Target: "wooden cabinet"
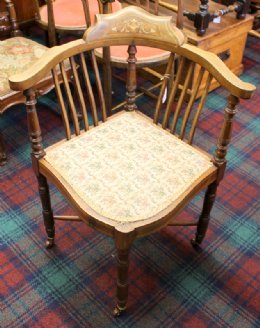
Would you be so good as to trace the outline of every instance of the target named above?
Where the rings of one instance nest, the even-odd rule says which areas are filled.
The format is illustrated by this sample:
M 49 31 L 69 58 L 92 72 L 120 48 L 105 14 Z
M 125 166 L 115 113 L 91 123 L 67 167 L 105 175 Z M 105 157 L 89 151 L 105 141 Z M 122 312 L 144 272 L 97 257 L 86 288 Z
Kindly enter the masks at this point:
M 231 70 L 235 75 L 240 75 L 243 71 L 243 65 L 242 61 L 248 32 L 252 29 L 253 17 L 249 16 L 245 18 L 247 19 L 234 21 L 229 25 L 223 26 L 221 30 L 215 33 L 209 31 L 205 36 L 200 38 L 194 35 L 190 35 L 190 42 L 202 49 L 211 51 L 219 56 Z M 214 89 L 219 86 L 218 81 L 214 80 L 211 83 L 210 90 L 214 90 Z M 198 74 L 198 68 L 195 68 L 193 80 L 196 81 Z M 202 84 L 199 94 L 200 95 L 205 85 Z M 204 82 L 206 83 L 206 79 Z
M 251 30 L 253 22 L 253 16 L 249 15 L 248 14 L 244 20 L 237 20 L 235 11 L 233 12 L 221 17 L 220 23 L 215 23 L 211 22 L 204 36 L 198 36 L 192 22 L 186 17 L 183 18 L 184 26 L 184 31 L 188 38 L 188 42 L 204 50 L 211 51 L 219 56 L 231 70 L 234 74 L 238 75 L 242 73 L 243 69 L 243 65 L 242 60 L 248 32 Z M 184 4 L 184 9 L 189 11 L 196 12 L 199 10 L 199 1 L 194 1 L 188 0 L 183 2 Z M 227 7 L 209 0 L 209 11 L 214 12 Z M 198 78 L 198 68 L 195 68 L 193 75 L 193 85 Z M 209 89 L 212 90 L 219 86 L 216 80 L 213 80 Z M 205 82 L 201 87 L 198 95 L 199 97 L 205 86 Z M 164 0 L 168 2 L 177 4 L 177 0 Z

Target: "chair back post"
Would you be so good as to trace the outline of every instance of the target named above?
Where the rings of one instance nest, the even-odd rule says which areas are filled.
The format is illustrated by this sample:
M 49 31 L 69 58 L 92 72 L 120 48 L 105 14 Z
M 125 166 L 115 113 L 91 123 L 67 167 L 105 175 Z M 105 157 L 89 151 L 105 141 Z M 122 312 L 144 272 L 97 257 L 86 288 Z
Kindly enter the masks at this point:
M 48 32 L 48 46 L 52 47 L 57 45 L 57 39 L 56 35 L 55 22 L 53 6 L 53 0 L 46 0 L 48 17 L 48 24 L 47 28 Z
M 91 23 L 90 14 L 90 9 L 88 4 L 88 0 L 82 0 L 82 4 L 85 18 L 86 24 L 87 29 L 89 26 L 90 28 Z
M 103 67 L 104 75 L 103 73 L 104 83 L 104 91 L 107 114 L 109 115 L 111 114 L 112 102 L 112 73 L 110 48 L 106 47 L 104 48 L 103 49 Z M 103 14 L 107 14 L 111 13 L 111 3 L 115 1 L 113 0 L 98 0 L 100 11 Z
M 132 111 L 138 108 L 137 107 L 135 103 L 136 91 L 137 84 L 136 81 L 136 62 L 137 60 L 135 54 L 136 56 L 137 51 L 136 46 L 133 44 L 128 47 L 128 53 L 129 55 L 127 60 L 128 64 L 127 69 L 127 75 L 126 90 L 127 88 L 126 96 L 127 96 L 125 108 L 126 110 L 131 111 Z
M 233 123 L 233 119 L 237 111 L 236 106 L 239 102 L 239 98 L 235 96 L 231 95 L 229 95 L 228 100 L 228 105 L 225 109 L 224 121 L 221 130 L 220 135 L 218 139 L 217 146 L 215 153 L 215 155 L 213 161 L 215 165 L 219 168 L 218 177 L 218 183 L 223 178 L 226 165 L 226 156 L 228 148 L 228 146 L 231 140 L 232 129 Z
M 176 22 L 176 27 L 180 29 L 181 30 L 183 30 L 183 5 L 182 0 L 178 0 L 178 8 Z
M 35 19 L 37 22 L 40 18 L 40 10 L 39 1 L 37 0 L 35 0 L 36 13 L 35 14 Z
M 11 35 L 12 37 L 21 36 L 22 34 L 21 30 L 19 29 L 19 25 L 18 25 L 16 13 L 14 5 L 12 1 L 10 0 L 5 0 L 5 3 L 8 13 L 11 26 Z

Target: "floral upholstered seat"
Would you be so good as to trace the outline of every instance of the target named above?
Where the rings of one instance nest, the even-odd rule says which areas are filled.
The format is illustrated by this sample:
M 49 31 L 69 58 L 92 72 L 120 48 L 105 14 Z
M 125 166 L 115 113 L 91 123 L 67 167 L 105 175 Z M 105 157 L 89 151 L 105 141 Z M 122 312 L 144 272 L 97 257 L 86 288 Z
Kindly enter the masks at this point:
M 76 138 L 65 142 L 54 148 L 47 149 L 45 159 L 66 181 L 74 190 L 83 201 L 97 213 L 111 220 L 119 222 L 134 222 L 147 219 L 157 214 L 172 203 L 189 189 L 193 183 L 203 175 L 211 172 L 215 167 L 211 162 L 209 157 L 203 154 L 168 132 L 158 127 L 138 113 L 123 112 L 123 113 Z
M 98 16 L 97 23 L 86 31 L 83 38 L 57 47 L 45 54 L 33 68 L 24 74 L 10 77 L 10 84 L 14 90 L 26 90 L 28 129 L 32 151 L 32 164 L 38 183 L 45 229 L 47 234 L 46 248 L 55 247 L 55 221 L 79 221 L 114 240 L 117 256 L 117 272 L 116 287 L 117 303 L 112 315 L 117 316 L 126 310 L 128 297 L 128 278 L 130 249 L 137 238 L 148 236 L 168 226 L 196 226 L 196 235 L 191 241 L 195 248 L 203 242 L 207 229 L 218 186 L 223 177 L 227 162 L 226 155 L 231 137 L 232 125 L 239 98 L 249 99 L 256 88 L 252 84 L 243 82 L 228 69 L 218 56 L 187 43 L 184 34 L 176 28 L 171 17 L 155 16 L 136 6 L 129 6 L 115 13 Z M 51 139 L 52 144 L 45 149 L 41 136 L 40 119 L 37 114 L 36 99 L 33 88 L 45 75 L 47 70 L 54 69 L 68 59 L 71 64 L 70 84 L 63 68 L 61 79 L 54 78 L 57 100 L 62 114 L 66 139 L 59 141 Z M 143 74 L 137 65 L 136 49 L 140 46 L 156 47 L 170 52 L 169 60 L 162 74 L 164 78 L 160 84 L 160 89 L 154 102 L 146 99 L 136 104 L 136 90 L 143 84 Z M 111 108 L 116 95 L 109 91 L 109 82 L 94 55 L 97 48 L 129 45 L 126 70 L 121 75 L 127 77 L 125 107 L 121 102 L 116 111 Z M 205 131 L 198 126 L 206 120 L 209 126 L 214 126 L 215 119 L 210 105 L 201 123 L 201 116 L 213 78 L 217 80 L 230 94 L 223 114 L 222 123 L 218 124 L 218 136 L 214 154 L 205 152 L 196 146 L 205 135 Z M 62 213 L 56 215 L 51 205 L 49 182 L 58 189 L 73 208 L 73 215 Z M 205 189 L 206 193 L 198 220 L 177 216 L 199 192 Z M 168 233 L 172 244 L 179 242 L 178 233 Z M 194 67 L 198 67 L 198 76 L 192 88 Z M 122 92 L 117 84 L 112 83 L 113 90 Z M 122 22 L 129 22 L 129 29 L 122 28 Z M 200 100 L 195 101 L 202 89 Z M 209 148 L 213 146 L 210 137 Z M 174 61 L 178 57 L 178 66 Z M 165 238 L 167 234 L 163 234 L 160 238 Z M 114 99 L 107 99 L 111 94 Z M 77 115 L 77 108 L 82 115 Z M 64 87 L 59 86 L 62 80 Z
M 22 72 L 26 69 L 30 67 L 33 63 L 43 55 L 48 48 L 38 43 L 26 38 L 22 37 L 14 37 L 0 42 L 0 97 L 9 93 L 12 92 L 9 86 L 8 80 L 10 76 Z

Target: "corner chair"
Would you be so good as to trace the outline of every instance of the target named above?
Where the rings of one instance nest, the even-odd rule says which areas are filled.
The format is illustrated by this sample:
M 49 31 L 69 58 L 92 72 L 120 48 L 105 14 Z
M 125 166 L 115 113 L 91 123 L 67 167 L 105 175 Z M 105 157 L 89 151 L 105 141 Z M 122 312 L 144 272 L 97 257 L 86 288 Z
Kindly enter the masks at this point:
M 168 225 L 184 225 L 195 226 L 196 232 L 192 243 L 194 247 L 202 243 L 206 233 L 218 186 L 223 178 L 227 162 L 226 157 L 231 137 L 232 125 L 239 98 L 250 99 L 256 87 L 244 82 L 234 75 L 217 56 L 186 43 L 184 34 L 175 27 L 170 17 L 157 17 L 139 8 L 131 6 L 112 14 L 106 15 L 97 15 L 97 23 L 86 31 L 83 38 L 51 49 L 34 65 L 26 73 L 10 77 L 10 85 L 14 90 L 24 92 L 26 99 L 29 133 L 32 151 L 32 166 L 38 181 L 45 228 L 47 233 L 46 248 L 55 246 L 55 220 L 79 221 L 114 239 L 117 252 L 117 275 L 116 290 L 117 300 L 113 315 L 118 316 L 127 309 L 129 253 L 134 240 L 158 231 Z M 167 78 L 163 80 L 158 98 L 155 104 L 148 103 L 152 118 L 145 115 L 135 102 L 137 79 L 136 62 L 138 58 L 137 45 L 144 45 L 168 50 L 171 56 L 179 55 L 180 60 L 177 73 L 169 86 Z M 108 117 L 103 90 L 95 55 L 95 48 L 128 44 L 127 66 L 126 105 L 120 112 Z M 214 77 L 229 93 L 227 105 L 223 112 L 223 120 L 216 143 L 215 152 L 211 154 L 200 148 L 197 142 L 198 126 L 208 92 L 206 87 L 198 103 L 194 102 L 202 78 L 206 73 L 208 85 Z M 64 114 L 65 139 L 44 149 L 42 142 L 40 124 L 38 119 L 34 85 L 47 75 L 52 68 L 58 99 Z M 55 185 L 73 207 L 77 215 L 71 217 L 54 215 L 51 205 L 51 196 L 49 192 L 48 181 Z M 177 215 L 201 190 L 206 190 L 202 211 L 196 222 L 181 222 L 175 219 Z M 63 73 L 66 94 L 62 93 L 57 78 L 57 66 L 62 65 L 69 58 L 77 89 L 72 92 Z M 189 90 L 189 82 L 194 64 L 201 66 L 195 89 Z M 80 127 L 76 114 L 76 104 L 73 97 L 80 103 L 84 125 Z M 68 123 L 65 97 L 69 100 L 69 108 L 74 118 L 73 127 Z M 95 73 L 96 86 L 89 78 L 90 71 Z M 167 103 L 161 101 L 167 87 L 168 92 Z M 85 61 L 85 52 L 91 55 L 91 60 Z M 93 118 L 93 125 L 87 120 L 90 112 Z M 75 61 L 82 67 L 78 70 L 75 69 Z M 164 73 L 169 70 L 169 62 Z

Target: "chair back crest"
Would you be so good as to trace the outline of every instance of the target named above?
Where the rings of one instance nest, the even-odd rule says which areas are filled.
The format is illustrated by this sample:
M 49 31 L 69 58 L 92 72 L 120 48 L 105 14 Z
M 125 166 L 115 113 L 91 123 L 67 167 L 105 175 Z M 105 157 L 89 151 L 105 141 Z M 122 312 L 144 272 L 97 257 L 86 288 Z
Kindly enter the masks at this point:
M 88 130 L 91 124 L 98 125 L 100 120 L 105 121 L 107 117 L 107 113 L 102 84 L 102 74 L 100 73 L 94 49 L 100 47 L 128 44 L 128 60 L 126 55 L 128 65 L 127 102 L 126 109 L 131 110 L 135 109 L 136 68 L 135 64 L 138 59 L 138 45 L 157 47 L 167 50 L 171 53 L 168 62 L 164 75 L 163 81 L 155 107 L 153 118 L 155 124 L 161 124 L 163 128 L 168 129 L 190 144 L 193 142 L 193 137 L 213 79 L 217 80 L 235 97 L 249 98 L 254 90 L 254 86 L 243 82 L 227 69 L 221 60 L 215 55 L 198 49 L 185 43 L 185 35 L 175 26 L 170 17 L 155 16 L 140 8 L 131 6 L 125 8 L 118 12 L 107 15 L 97 15 L 97 23 L 86 31 L 82 40 L 73 41 L 67 44 L 50 49 L 39 62 L 21 76 L 13 76 L 10 80 L 11 86 L 15 89 L 21 90 L 30 88 L 50 70 L 52 71 L 59 103 L 61 108 L 67 138 L 81 134 L 81 129 Z M 199 71 L 195 83 L 193 80 L 195 68 Z M 83 118 L 82 123 L 79 122 L 77 108 Z M 73 130 L 70 123 L 68 111 L 73 123 Z M 195 100 L 200 96 L 199 102 Z M 203 81 L 204 87 L 200 88 Z M 88 121 L 91 114 L 92 120 Z
M 166 17 L 164 16 L 154 16 L 143 9 L 135 6 L 130 6 L 112 14 L 104 15 L 100 14 L 96 15 L 97 19 L 97 23 L 85 32 L 83 38 L 86 42 L 90 42 L 93 40 L 118 40 L 118 44 L 123 39 L 127 39 L 131 38 L 136 39 L 140 38 L 143 40 L 147 39 L 148 41 L 154 40 L 160 43 L 160 47 L 164 43 L 170 43 L 171 45 L 178 46 L 182 45 L 186 40 L 185 36 L 179 29 L 175 27 L 171 16 Z

